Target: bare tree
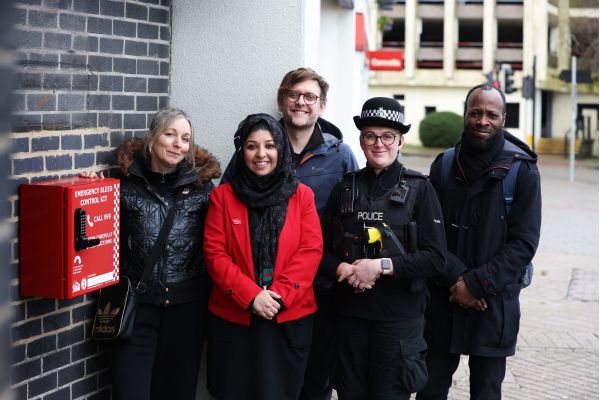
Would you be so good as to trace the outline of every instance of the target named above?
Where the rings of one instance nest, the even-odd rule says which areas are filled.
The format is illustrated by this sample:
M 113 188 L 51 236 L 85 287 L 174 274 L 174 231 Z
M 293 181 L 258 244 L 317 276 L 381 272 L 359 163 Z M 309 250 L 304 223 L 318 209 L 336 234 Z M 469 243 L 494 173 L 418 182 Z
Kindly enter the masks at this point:
M 578 57 L 578 64 L 581 69 L 589 69 L 597 73 L 599 65 L 599 39 L 598 18 L 579 18 L 577 19 L 571 19 L 570 23 L 571 31 L 571 48 L 572 54 Z
M 571 50 L 571 54 L 578 57 L 578 68 L 585 69 L 590 69 L 593 73 L 597 73 L 599 65 L 599 39 L 598 18 L 590 17 L 581 17 L 577 18 L 570 18 L 569 24 L 570 26 Z M 569 5 L 571 9 L 590 9 L 597 10 L 599 4 L 598 0 L 569 0 Z

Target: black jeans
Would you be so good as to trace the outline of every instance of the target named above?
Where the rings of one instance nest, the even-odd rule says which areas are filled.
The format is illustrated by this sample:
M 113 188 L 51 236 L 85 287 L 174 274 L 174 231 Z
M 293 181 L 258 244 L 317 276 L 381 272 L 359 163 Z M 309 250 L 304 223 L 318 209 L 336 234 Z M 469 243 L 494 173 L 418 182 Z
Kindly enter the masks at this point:
M 113 383 L 113 399 L 118 400 L 162 400 L 166 399 L 187 400 L 195 398 L 202 347 L 206 328 L 206 301 L 196 301 L 166 308 L 147 304 L 138 304 L 133 336 L 130 342 L 117 345 L 110 351 L 111 372 Z
M 501 386 L 505 375 L 506 365 L 506 358 L 502 357 L 487 357 L 469 356 L 470 382 L 470 400 L 501 400 Z M 446 400 L 452 383 L 452 377 L 458 366 L 460 358 L 460 355 L 446 353 L 432 352 L 427 353 L 427 364 L 429 372 L 429 380 L 426 387 L 417 394 L 417 400 Z

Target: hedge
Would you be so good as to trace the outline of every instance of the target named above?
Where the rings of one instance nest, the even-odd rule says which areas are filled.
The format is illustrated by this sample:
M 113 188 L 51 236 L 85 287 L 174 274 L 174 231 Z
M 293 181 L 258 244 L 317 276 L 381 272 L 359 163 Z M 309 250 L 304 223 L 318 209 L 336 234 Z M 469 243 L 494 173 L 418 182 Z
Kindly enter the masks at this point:
M 429 114 L 420 122 L 419 129 L 419 137 L 424 147 L 429 147 L 448 148 L 454 146 L 460 138 L 462 133 L 464 124 L 463 119 L 460 115 L 452 112 L 434 112 Z

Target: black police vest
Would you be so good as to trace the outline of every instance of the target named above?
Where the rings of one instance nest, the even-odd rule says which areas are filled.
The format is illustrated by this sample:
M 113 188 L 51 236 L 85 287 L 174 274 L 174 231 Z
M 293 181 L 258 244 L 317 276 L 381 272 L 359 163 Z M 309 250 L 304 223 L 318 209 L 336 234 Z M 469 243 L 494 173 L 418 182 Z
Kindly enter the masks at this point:
M 413 218 L 413 211 L 420 184 L 424 182 L 424 178 L 417 175 L 413 172 L 404 170 L 395 186 L 382 195 L 377 197 L 368 195 L 356 187 L 357 194 L 353 204 L 353 212 L 342 214 L 340 219 L 342 228 L 346 236 L 350 235 L 362 238 L 365 228 L 375 227 L 380 223 L 384 223 L 390 226 L 397 237 L 404 247 L 405 251 L 409 253 L 416 250 L 417 246 L 416 230 L 417 226 Z M 379 244 L 367 244 L 360 240 L 360 248 L 364 245 L 366 249 L 354 249 L 354 257 L 350 256 L 346 261 L 351 262 L 358 258 L 382 258 L 378 251 Z M 391 257 L 400 255 L 399 251 L 394 251 L 390 249 L 385 249 L 384 257 Z M 350 173 L 344 179 L 343 188 L 347 183 L 351 185 L 352 177 Z M 339 257 L 343 259 L 348 257 Z
M 337 222 L 339 230 L 333 235 L 353 239 L 354 246 L 348 251 L 349 244 L 345 244 L 346 252 L 345 256 L 336 251 L 341 259 L 350 263 L 356 259 L 400 256 L 398 251 L 386 251 L 382 256 L 379 252 L 379 243 L 369 244 L 364 242 L 364 228 L 375 227 L 382 222 L 390 226 L 407 253 L 417 250 L 417 225 L 413 218 L 413 212 L 420 185 L 426 181 L 422 174 L 404 169 L 397 184 L 381 196 L 371 196 L 362 189 L 366 186 L 358 184 L 352 212 L 341 213 Z M 341 314 L 376 320 L 394 320 L 422 315 L 425 305 L 425 295 L 423 290 L 415 291 L 411 289 L 411 280 L 382 276 L 377 281 L 374 287 L 359 293 L 351 286 L 344 282 L 337 286 L 335 308 Z M 352 174 L 347 174 L 342 184 L 342 190 L 346 190 L 352 181 Z M 397 196 L 407 189 L 403 203 Z

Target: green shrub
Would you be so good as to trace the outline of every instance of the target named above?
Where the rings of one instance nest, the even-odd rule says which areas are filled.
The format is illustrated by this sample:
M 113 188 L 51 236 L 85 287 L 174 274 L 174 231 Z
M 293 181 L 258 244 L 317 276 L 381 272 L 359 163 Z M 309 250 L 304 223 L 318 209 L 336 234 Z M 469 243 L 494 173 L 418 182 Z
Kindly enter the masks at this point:
M 461 136 L 464 124 L 463 119 L 460 115 L 452 112 L 434 112 L 429 114 L 420 122 L 419 129 L 419 137 L 424 147 L 432 147 L 447 148 L 452 147 L 457 143 Z

